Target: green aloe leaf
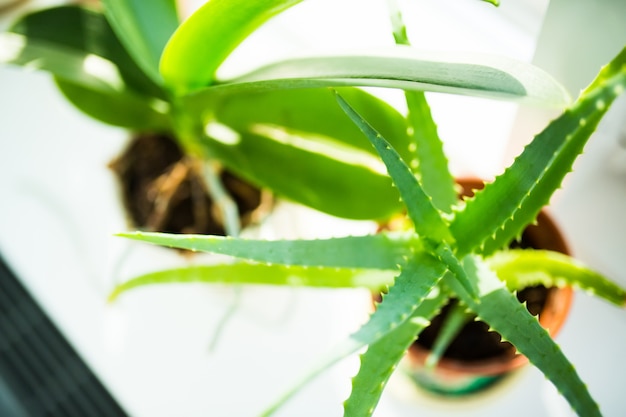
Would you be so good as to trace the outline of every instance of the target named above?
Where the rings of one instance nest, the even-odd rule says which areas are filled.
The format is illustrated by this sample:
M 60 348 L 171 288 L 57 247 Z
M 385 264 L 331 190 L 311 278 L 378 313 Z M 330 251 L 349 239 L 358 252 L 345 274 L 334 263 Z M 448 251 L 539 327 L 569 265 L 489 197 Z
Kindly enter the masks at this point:
M 410 319 L 402 323 L 379 340 L 369 345 L 367 350 L 360 358 L 361 363 L 358 374 L 353 378 L 351 394 L 344 404 L 344 417 L 352 417 L 371 416 L 379 400 L 387 381 L 410 346 L 422 330 L 430 324 L 430 318 L 436 315 L 447 299 L 445 293 L 441 292 L 434 297 L 425 299 L 415 310 Z
M 352 120 L 362 131 L 378 152 L 386 166 L 407 208 L 409 216 L 413 222 L 418 235 L 435 241 L 452 243 L 453 239 L 444 220 L 439 212 L 434 206 L 411 170 L 402 160 L 400 156 L 382 136 L 339 95 L 336 96 L 341 107 Z
M 161 78 L 158 68 L 162 53 L 167 42 L 179 25 L 179 20 L 175 0 L 103 0 L 106 15 L 117 35 L 138 64 L 151 79 L 160 84 Z
M 167 84 L 179 93 L 185 93 L 212 84 L 215 78 L 215 73 L 220 65 L 245 38 L 269 19 L 301 1 L 301 0 L 212 0 L 205 4 L 186 20 L 174 34 L 164 50 L 160 70 Z
M 420 91 L 405 91 L 405 97 L 408 109 L 407 121 L 408 129 L 412 142 L 408 149 L 413 153 L 409 156 L 401 155 L 420 180 L 426 194 L 432 198 L 433 205 L 443 212 L 450 213 L 457 200 L 457 193 L 455 189 L 455 182 L 448 166 L 448 161 L 443 148 L 443 144 L 439 137 L 436 126 L 424 93 Z M 410 42 L 399 5 L 396 0 L 387 0 L 387 4 L 394 37 L 396 44 L 410 46 Z M 390 138 L 389 136 L 379 130 L 383 137 Z M 394 143 L 390 142 L 395 149 L 400 150 Z M 368 116 L 364 114 L 365 120 L 370 120 Z
M 414 149 L 413 159 L 405 159 L 412 170 L 418 177 L 426 194 L 432 198 L 433 205 L 443 212 L 450 213 L 458 200 L 454 179 L 448 167 L 448 160 L 444 153 L 443 144 L 438 135 L 436 125 L 432 117 L 428 103 L 423 92 L 415 91 L 407 91 L 405 94 L 408 107 L 408 114 L 407 118 L 410 128 L 411 135 L 414 145 L 409 149 Z
M 290 390 L 268 409 L 263 415 L 268 416 L 274 412 L 308 382 L 323 371 L 340 360 L 368 345 L 373 345 L 384 339 L 387 335 L 407 322 L 416 317 L 416 312 L 428 296 L 438 296 L 432 293 L 433 289 L 440 281 L 446 270 L 445 265 L 435 258 L 426 253 L 421 252 L 414 255 L 405 263 L 393 286 L 367 322 L 345 342 L 332 351 L 300 381 L 291 385 Z M 379 379 L 378 384 L 385 383 L 384 379 Z M 422 321 L 418 317 L 414 320 L 418 323 Z M 375 374 L 373 378 L 379 378 Z
M 479 291 L 479 301 L 474 300 L 459 284 L 456 280 L 444 278 L 444 283 L 449 286 L 470 309 L 477 314 L 478 318 L 486 323 L 494 330 L 501 334 L 504 340 L 511 342 L 519 352 L 525 355 L 556 387 L 580 416 L 601 416 L 597 405 L 590 395 L 585 385 L 558 346 L 543 327 L 539 323 L 505 286 L 483 261 L 473 255 L 465 257 L 464 262 L 468 276 L 474 280 Z
M 547 126 L 525 149 L 509 168 L 492 183 L 488 184 L 471 199 L 467 200 L 465 208 L 456 215 L 451 225 L 451 229 L 458 242 L 458 249 L 460 254 L 476 251 L 488 255 L 501 248 L 505 247 L 515 238 L 520 235 L 524 228 L 534 220 L 542 207 L 548 203 L 550 197 L 559 186 L 578 155 L 582 153 L 585 144 L 594 131 L 597 125 L 616 97 L 626 89 L 626 48 L 613 61 L 602 70 L 594 82 L 581 95 L 571 108 Z
M 118 236 L 159 245 L 196 251 L 217 253 L 267 263 L 277 263 L 285 265 L 291 265 L 348 268 L 365 268 L 389 270 L 396 270 L 406 262 L 406 257 L 413 252 L 421 252 L 421 242 L 410 233 L 382 233 L 374 235 L 313 240 L 282 240 L 270 241 L 199 235 L 181 235 L 161 233 L 135 232 L 119 233 Z M 362 256 L 365 252 L 369 256 Z
M 388 171 L 399 191 L 418 235 L 422 237 L 426 243 L 425 248 L 448 266 L 450 270 L 469 293 L 475 296 L 475 290 L 469 281 L 459 260 L 453 252 L 451 246 L 454 242 L 446 221 L 438 210 L 433 204 L 431 198 L 426 195 L 421 185 L 409 168 L 389 143 L 341 97 L 337 95 L 339 103 L 346 113 L 363 132 L 376 149 L 386 166 Z
M 545 250 L 508 250 L 496 252 L 493 256 L 486 259 L 487 264 L 494 270 L 500 279 L 504 281 L 509 289 L 516 290 L 535 285 L 541 284 L 547 287 L 570 285 L 593 294 L 621 307 L 626 306 L 626 290 L 617 285 L 602 275 L 586 267 L 582 262 L 563 254 Z
M 200 106 L 204 100 L 212 100 L 215 95 L 246 91 L 251 92 L 279 89 L 350 86 L 367 86 L 450 93 L 509 100 L 559 107 L 569 103 L 569 97 L 564 88 L 545 72 L 528 64 L 499 57 L 470 55 L 454 55 L 446 53 L 425 53 L 403 46 L 394 46 L 383 50 L 339 55 L 328 55 L 291 59 L 274 63 L 224 83 L 202 89 L 188 96 L 190 104 Z
M 385 270 L 309 267 L 239 263 L 223 265 L 197 265 L 148 273 L 134 278 L 116 286 L 108 298 L 111 303 L 122 294 L 132 289 L 152 285 L 175 283 L 237 284 L 297 286 L 334 288 L 367 288 L 373 291 L 380 291 L 393 283 L 394 271 Z

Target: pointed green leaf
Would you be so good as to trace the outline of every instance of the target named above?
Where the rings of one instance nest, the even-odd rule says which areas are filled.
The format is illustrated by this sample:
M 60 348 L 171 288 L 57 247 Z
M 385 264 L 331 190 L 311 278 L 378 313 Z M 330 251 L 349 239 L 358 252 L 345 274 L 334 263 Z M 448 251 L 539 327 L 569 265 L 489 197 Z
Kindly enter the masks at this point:
M 475 301 L 454 279 L 446 279 L 445 282 L 478 317 L 515 346 L 517 350 L 526 356 L 556 387 L 580 416 L 601 416 L 597 405 L 590 395 L 586 387 L 570 363 L 548 333 L 517 299 L 488 267 L 476 257 L 468 255 L 465 259 L 465 266 L 468 276 L 475 281 L 479 291 L 480 301 Z
M 593 294 L 621 307 L 626 306 L 626 290 L 617 285 L 602 275 L 586 267 L 582 262 L 563 254 L 545 250 L 508 250 L 496 252 L 493 256 L 486 259 L 487 263 L 506 284 L 512 290 L 518 290 L 530 286 L 542 284 L 547 287 L 563 286 L 567 285 L 576 287 Z
M 400 156 L 382 136 L 345 101 L 341 96 L 336 95 L 340 105 L 346 113 L 364 133 L 368 139 L 374 146 L 386 165 L 389 173 L 398 189 L 408 211 L 409 216 L 413 222 L 418 235 L 434 241 L 451 243 L 453 239 L 445 222 L 438 211 L 432 204 L 430 197 L 428 197 L 410 169 L 402 160 Z
M 437 127 L 432 117 L 429 106 L 423 92 L 413 91 L 407 91 L 405 94 L 408 107 L 408 114 L 407 119 L 409 123 L 413 144 L 414 154 L 412 159 L 406 159 L 411 169 L 418 177 L 426 194 L 432 198 L 433 205 L 443 212 L 450 213 L 458 200 L 454 179 L 448 167 L 448 161 L 443 148 L 443 144 L 437 132 Z
M 444 293 L 440 293 L 434 297 L 425 299 L 414 312 L 410 319 L 399 325 L 376 342 L 369 345 L 367 351 L 361 355 L 361 364 L 358 374 L 353 378 L 351 394 L 344 404 L 344 417 L 352 417 L 371 416 L 385 387 L 386 383 L 409 347 L 413 343 L 417 336 L 429 323 L 431 317 L 435 316 L 447 299 Z
M 588 89 L 584 91 L 575 104 L 539 134 L 507 170 L 492 183 L 486 185 L 484 189 L 476 193 L 474 198 L 467 201 L 464 210 L 458 212 L 450 226 L 457 241 L 459 253 L 463 254 L 475 250 L 485 255 L 489 255 L 498 249 L 505 247 L 515 238 L 520 235 L 523 229 L 535 219 L 541 208 L 547 204 L 551 195 L 560 185 L 567 172 L 571 171 L 572 164 L 578 155 L 613 101 L 626 87 L 626 49 L 624 49 L 598 76 Z
M 134 59 L 148 76 L 157 83 L 161 84 L 161 77 L 158 69 L 161 56 L 167 42 L 179 25 L 179 20 L 175 0 L 103 0 L 106 15 L 117 35 Z
M 564 88 L 543 71 L 528 64 L 499 57 L 418 52 L 410 47 L 394 46 L 383 50 L 339 55 L 323 55 L 312 57 L 291 59 L 268 65 L 250 73 L 218 85 L 209 87 L 189 95 L 188 100 L 201 102 L 219 94 L 248 91 L 263 91 L 279 89 L 350 86 L 367 86 L 441 92 L 517 101 L 548 106 L 561 107 L 570 102 Z
M 409 125 L 409 131 L 412 141 L 410 148 L 413 154 L 408 157 L 400 154 L 420 180 L 426 194 L 432 197 L 433 205 L 443 212 L 450 213 L 457 200 L 457 196 L 454 179 L 448 167 L 448 161 L 443 149 L 443 144 L 437 132 L 437 127 L 432 117 L 430 109 L 424 93 L 420 91 L 404 91 L 408 109 L 407 121 Z M 411 46 L 400 8 L 396 0 L 387 0 L 387 4 L 394 37 L 396 44 Z M 381 131 L 382 136 L 389 139 L 390 137 Z M 399 149 L 394 143 L 390 142 L 397 150 Z M 365 120 L 370 120 L 365 114 Z
M 302 380 L 292 385 L 289 391 L 284 395 L 262 415 L 267 416 L 273 413 L 307 383 L 326 369 L 345 357 L 368 345 L 373 345 L 411 319 L 425 299 L 430 296 L 437 297 L 439 293 L 432 291 L 441 279 L 446 270 L 445 266 L 437 259 L 425 253 L 415 253 L 403 267 L 393 286 L 367 322 L 345 342 L 340 345 L 323 358 Z M 379 383 L 385 383 L 382 379 Z
M 239 263 L 224 265 L 196 265 L 185 267 L 165 270 L 144 274 L 116 286 L 109 297 L 109 302 L 113 302 L 123 293 L 136 288 L 151 285 L 174 283 L 238 284 L 298 286 L 334 288 L 367 288 L 373 291 L 380 291 L 393 283 L 394 271 L 385 270 L 310 267 Z
M 217 69 L 236 47 L 250 34 L 269 19 L 301 1 L 301 0 L 212 0 L 207 2 L 185 21 L 174 34 L 164 50 L 160 70 L 167 84 L 180 94 L 213 84 Z
M 161 233 L 132 232 L 117 234 L 123 237 L 159 245 L 197 251 L 217 253 L 262 262 L 290 265 L 349 268 L 365 268 L 395 270 L 406 261 L 406 257 L 413 252 L 420 252 L 421 242 L 410 233 L 383 233 L 375 235 L 314 240 L 284 240 L 268 241 L 204 235 L 180 235 Z

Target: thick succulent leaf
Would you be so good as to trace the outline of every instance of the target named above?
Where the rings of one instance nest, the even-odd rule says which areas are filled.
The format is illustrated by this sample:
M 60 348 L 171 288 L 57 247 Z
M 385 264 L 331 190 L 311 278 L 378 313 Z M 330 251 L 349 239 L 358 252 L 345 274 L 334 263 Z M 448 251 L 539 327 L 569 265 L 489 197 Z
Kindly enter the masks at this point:
M 382 136 L 338 94 L 337 96 L 340 106 L 365 135 L 375 148 L 384 162 L 391 177 L 407 207 L 408 214 L 414 224 L 417 234 L 432 241 L 452 243 L 453 239 L 444 220 L 439 212 L 434 206 L 413 173 L 400 156 Z
M 319 267 L 362 268 L 397 270 L 412 252 L 420 253 L 421 242 L 410 233 L 382 233 L 374 235 L 314 240 L 280 240 L 272 241 L 201 235 L 181 235 L 161 233 L 131 232 L 117 234 L 123 237 L 159 245 L 195 251 L 218 253 L 265 263 Z
M 421 185 L 409 168 L 402 160 L 400 156 L 382 136 L 347 103 L 341 96 L 337 95 L 338 100 L 340 105 L 348 115 L 363 132 L 374 146 L 386 165 L 389 173 L 398 189 L 407 209 L 409 216 L 414 224 L 415 230 L 424 240 L 426 249 L 447 265 L 450 270 L 469 293 L 475 297 L 475 290 L 468 280 L 459 260 L 453 252 L 451 245 L 454 241 L 446 222 L 437 208 L 433 205 L 430 197 L 426 195 Z
M 433 290 L 441 280 L 446 270 L 446 266 L 434 257 L 422 252 L 414 255 L 405 264 L 388 293 L 367 322 L 345 342 L 332 351 L 325 357 L 300 381 L 291 385 L 290 390 L 266 411 L 263 416 L 270 415 L 313 378 L 332 365 L 349 355 L 368 345 L 373 345 L 414 317 L 417 311 L 427 297 L 438 295 L 438 289 L 434 295 Z M 384 384 L 384 379 L 379 382 Z
M 331 54 L 312 57 L 290 59 L 269 65 L 219 85 L 208 87 L 188 96 L 189 100 L 202 102 L 218 94 L 227 94 L 235 92 L 301 88 L 351 86 L 366 86 L 396 88 L 408 90 L 433 91 L 519 101 L 550 106 L 562 107 L 570 100 L 565 90 L 545 72 L 528 64 L 499 57 L 418 52 L 408 47 L 395 46 L 378 51 L 369 51 L 362 53 Z
M 80 6 L 60 6 L 31 13 L 24 16 L 8 30 L 12 33 L 23 35 L 22 49 L 16 57 L 22 57 L 15 63 L 34 68 L 40 68 L 61 76 L 66 80 L 84 85 L 81 81 L 86 75 L 106 77 L 108 71 L 112 71 L 122 78 L 123 84 L 116 81 L 109 84 L 131 90 L 137 94 L 164 98 L 163 91 L 140 69 L 121 44 L 103 14 Z M 102 64 L 102 68 L 97 67 L 97 63 L 88 61 L 100 61 L 90 56 L 103 58 L 114 65 L 115 69 L 109 69 Z M 62 57 L 69 57 L 64 67 L 70 67 L 77 61 L 73 70 L 58 68 L 64 64 Z M 18 37 L 13 41 L 18 42 Z
M 388 380 L 409 347 L 413 343 L 417 336 L 430 322 L 447 300 L 445 294 L 441 292 L 434 297 L 425 299 L 414 312 L 409 320 L 403 322 L 376 342 L 369 345 L 367 350 L 360 358 L 361 364 L 357 375 L 353 378 L 351 394 L 344 404 L 344 417 L 352 417 L 371 416 L 376 406 Z
M 485 263 L 481 262 L 479 258 L 472 255 L 463 259 L 468 276 L 475 281 L 479 292 L 480 300 L 476 301 L 453 279 L 444 278 L 444 283 L 449 286 L 458 297 L 483 321 L 514 345 L 519 352 L 523 354 L 550 380 L 580 416 L 601 416 L 598 407 L 572 365 L 564 355 L 561 350 L 548 333 L 507 288 L 489 268 Z
M 363 139 L 360 130 L 346 117 L 344 112 L 338 107 L 332 89 L 304 89 L 302 90 L 278 90 L 259 93 L 246 93 L 223 96 L 212 106 L 213 116 L 218 121 L 239 132 L 254 131 L 255 126 L 263 125 L 271 126 L 289 132 L 301 133 L 318 141 L 339 147 L 338 151 L 347 146 L 347 150 L 356 149 L 373 155 L 377 155 L 373 148 Z M 356 88 L 339 88 L 340 94 L 384 136 L 389 138 L 390 142 L 405 159 L 413 153 L 409 151 L 409 139 L 404 118 L 400 113 L 384 101 Z
M 175 0 L 103 0 L 106 15 L 108 19 L 119 38 L 142 69 L 154 81 L 161 83 L 161 77 L 159 71 L 159 63 L 164 48 L 167 42 L 179 25 L 179 20 Z
M 411 159 L 407 159 L 402 155 L 412 170 L 418 177 L 426 194 L 432 198 L 432 204 L 441 211 L 448 213 L 452 212 L 452 208 L 457 202 L 457 195 L 454 179 L 448 167 L 448 161 L 443 148 L 443 144 L 437 132 L 437 127 L 432 117 L 428 103 L 423 92 L 415 91 L 407 91 L 405 94 L 408 107 L 408 114 L 407 119 L 409 123 L 412 140 L 414 145 L 409 148 L 414 151 Z M 387 136 L 381 132 L 383 138 Z
M 236 47 L 250 34 L 269 19 L 302 0 L 212 0 L 207 2 L 185 21 L 174 34 L 164 50 L 160 70 L 167 84 L 179 93 L 184 93 L 213 83 L 217 69 Z
M 288 132 L 268 126 L 256 126 L 254 133 L 243 132 L 240 134 L 235 131 L 236 140 L 230 142 L 214 140 L 204 141 L 211 155 L 220 160 L 226 167 L 259 187 L 267 187 L 279 196 L 335 216 L 356 219 L 385 219 L 402 210 L 397 191 L 392 187 L 391 180 L 383 171 L 380 161 L 365 153 L 340 151 L 337 147 L 325 146 L 317 138 L 305 137 L 304 132 Z
M 129 290 L 150 285 L 174 283 L 238 284 L 267 285 L 298 286 L 334 288 L 367 288 L 373 291 L 380 291 L 392 284 L 395 272 L 386 270 L 308 267 L 295 266 L 236 263 L 223 265 L 195 265 L 179 268 L 158 271 L 139 276 L 116 286 L 108 298 L 110 302 Z
M 405 91 L 405 97 L 408 109 L 407 121 L 409 125 L 409 132 L 413 143 L 409 146 L 412 153 L 409 157 L 399 153 L 418 177 L 427 195 L 431 196 L 433 205 L 444 212 L 450 212 L 457 201 L 457 196 L 454 179 L 448 167 L 448 161 L 443 149 L 443 144 L 439 137 L 436 125 L 434 121 L 427 101 L 424 92 L 418 91 Z M 393 34 L 396 44 L 410 46 L 410 42 L 399 5 L 396 0 L 387 0 L 387 5 Z M 379 130 L 383 137 L 388 138 L 390 137 Z M 400 150 L 394 143 L 390 142 L 395 149 Z M 370 120 L 367 115 L 363 115 L 366 120 Z
M 500 279 L 504 281 L 510 290 L 519 290 L 529 286 L 541 284 L 548 287 L 561 286 L 573 286 L 593 294 L 621 307 L 626 306 L 626 290 L 622 288 L 599 273 L 592 270 L 579 261 L 566 255 L 552 251 L 538 250 L 519 250 L 498 251 L 492 256 L 486 259 L 487 264 L 494 270 Z
M 534 220 L 542 207 L 548 203 L 551 195 L 560 185 L 565 175 L 569 172 L 576 157 L 581 153 L 586 142 L 613 101 L 626 87 L 626 48 L 609 65 L 604 68 L 588 89 L 583 92 L 574 105 L 554 121 L 529 144 L 511 166 L 491 184 L 487 184 L 483 190 L 476 193 L 474 198 L 467 201 L 465 208 L 456 215 L 450 227 L 457 241 L 459 253 L 464 254 L 473 251 L 488 255 L 501 248 L 505 247 L 515 238 L 520 235 L 524 228 Z
M 136 130 L 149 129 L 159 131 L 170 131 L 170 120 L 167 112 L 169 104 L 160 100 L 129 94 L 121 94 L 117 92 L 94 89 L 56 77 L 55 81 L 59 89 L 66 99 L 83 112 L 93 118 L 108 124 Z

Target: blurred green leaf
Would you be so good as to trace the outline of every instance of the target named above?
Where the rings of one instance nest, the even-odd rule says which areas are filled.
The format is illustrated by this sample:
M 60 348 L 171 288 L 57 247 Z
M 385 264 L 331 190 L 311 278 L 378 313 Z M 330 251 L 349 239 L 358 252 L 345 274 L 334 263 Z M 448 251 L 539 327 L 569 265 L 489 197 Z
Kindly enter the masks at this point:
M 188 96 L 188 101 L 199 101 L 198 105 L 215 95 L 246 91 L 264 91 L 274 89 L 310 88 L 328 86 L 369 86 L 450 93 L 516 101 L 560 108 L 569 103 L 570 99 L 567 91 L 548 74 L 540 69 L 529 64 L 502 57 L 483 55 L 420 52 L 405 46 L 395 46 L 380 50 L 340 55 L 327 55 L 290 59 L 271 64 L 244 75 L 215 86 L 207 87 Z
M 362 133 L 347 117 L 338 105 L 332 90 L 324 89 L 280 90 L 252 93 L 245 93 L 222 96 L 214 105 L 214 117 L 220 122 L 240 132 L 249 132 L 254 130 L 255 126 L 264 125 L 273 126 L 291 132 L 300 132 L 311 137 L 317 136 L 322 140 L 341 146 L 348 146 L 377 156 L 373 147 L 363 139 Z M 353 88 L 341 88 L 337 90 L 378 130 L 388 138 L 401 154 L 408 155 L 409 140 L 405 121 L 403 116 L 387 103 L 359 89 Z
M 160 84 L 161 78 L 158 68 L 163 50 L 167 42 L 179 25 L 179 20 L 175 0 L 103 0 L 106 15 L 114 30 L 123 44 L 144 72 L 149 75 L 152 80 Z
M 70 102 L 87 115 L 102 122 L 112 125 L 137 130 L 149 129 L 159 131 L 171 131 L 170 121 L 167 111 L 169 107 L 168 103 L 154 99 L 127 94 L 121 94 L 93 89 L 56 77 L 55 81 L 59 89 L 66 98 Z
M 141 129 L 150 127 L 162 129 L 168 126 L 168 119 L 163 115 L 168 106 L 158 98 L 164 96 L 164 92 L 144 74 L 121 45 L 102 14 L 88 9 L 76 6 L 63 6 L 40 11 L 26 15 L 14 24 L 7 33 L 0 34 L 0 61 L 29 68 L 47 71 L 53 74 L 62 93 L 83 112 L 106 123 L 129 128 Z
M 164 94 L 160 87 L 150 80 L 125 50 L 102 13 L 78 6 L 61 6 L 35 12 L 24 16 L 10 28 L 9 32 L 24 35 L 21 39 L 14 37 L 13 47 L 3 47 L 4 51 L 0 55 L 8 54 L 14 48 L 16 56 L 13 63 L 26 66 L 47 70 L 69 81 L 85 85 L 82 81 L 86 76 L 106 78 L 111 76 L 106 71 L 117 73 L 115 81 L 109 83 L 121 89 L 128 89 L 137 94 L 164 98 Z M 89 60 L 98 61 L 90 56 L 104 58 L 110 67 L 112 63 L 116 68 L 105 68 L 104 63 L 98 72 L 97 64 L 89 64 Z M 119 83 L 118 77 L 122 79 L 123 83 Z M 64 63 L 64 58 L 69 61 Z
M 273 16 L 300 2 L 302 0 L 211 0 L 206 3 L 187 19 L 174 34 L 164 50 L 160 68 L 167 85 L 171 87 L 178 93 L 185 93 L 212 84 L 217 69 L 231 52 L 252 32 Z
M 373 291 L 381 291 L 385 286 L 393 283 L 395 271 L 383 270 L 359 269 L 311 267 L 236 263 L 225 265 L 197 265 L 148 273 L 134 278 L 115 287 L 108 300 L 113 301 L 123 293 L 132 289 L 149 285 L 176 283 L 236 284 L 299 286 L 331 288 L 367 288 Z
M 507 250 L 497 252 L 492 256 L 486 259 L 486 263 L 494 270 L 500 279 L 504 281 L 510 290 L 519 290 L 523 288 L 540 284 L 549 287 L 572 286 L 583 290 L 621 307 L 626 306 L 626 290 L 622 288 L 597 272 L 590 269 L 581 262 L 564 254 L 545 250 Z

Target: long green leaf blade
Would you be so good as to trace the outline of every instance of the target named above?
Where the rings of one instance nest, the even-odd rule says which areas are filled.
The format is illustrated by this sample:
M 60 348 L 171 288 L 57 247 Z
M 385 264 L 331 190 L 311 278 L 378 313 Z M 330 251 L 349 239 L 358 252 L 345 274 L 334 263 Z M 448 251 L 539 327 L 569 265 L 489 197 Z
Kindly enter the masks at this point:
M 444 293 L 439 293 L 436 297 L 425 299 L 414 312 L 409 320 L 405 321 L 376 342 L 369 345 L 367 351 L 360 356 L 361 364 L 358 374 L 353 378 L 351 394 L 344 404 L 344 417 L 352 417 L 371 416 L 378 402 L 388 380 L 408 348 L 418 335 L 429 323 L 431 317 L 435 316 L 447 299 Z
M 434 205 L 440 210 L 449 213 L 457 200 L 457 196 L 454 179 L 448 167 L 448 161 L 443 149 L 443 144 L 439 137 L 436 125 L 434 121 L 424 92 L 418 91 L 405 91 L 405 97 L 408 109 L 407 119 L 409 132 L 412 140 L 411 148 L 413 155 L 403 158 L 418 177 L 425 191 L 432 199 Z M 393 34 L 396 44 L 410 46 L 410 42 L 399 5 L 396 0 L 387 0 L 388 7 Z M 381 132 L 383 137 L 389 138 L 385 133 Z M 366 115 L 365 120 L 370 120 Z M 392 143 L 394 147 L 399 148 Z
M 337 106 L 335 96 L 331 89 L 280 90 L 252 93 L 233 94 L 221 97 L 211 106 L 212 116 L 218 121 L 239 132 L 251 132 L 258 126 L 270 126 L 288 132 L 302 133 L 318 141 L 324 141 L 339 148 L 343 146 L 377 156 L 373 148 L 363 139 L 360 130 L 346 117 L 344 112 Z M 339 88 L 339 93 L 393 145 L 403 157 L 410 157 L 409 140 L 403 116 L 395 109 L 384 101 L 356 88 Z
M 440 281 L 446 270 L 445 265 L 435 258 L 425 253 L 418 253 L 407 261 L 388 293 L 367 322 L 345 342 L 329 353 L 300 381 L 292 385 L 289 391 L 267 410 L 263 415 L 268 416 L 274 412 L 308 382 L 323 371 L 340 360 L 368 345 L 372 345 L 383 339 L 387 335 L 412 318 L 419 307 L 430 294 L 433 289 Z
M 161 77 L 158 69 L 161 56 L 167 42 L 179 25 L 179 20 L 175 0 L 103 0 L 106 15 L 117 35 L 138 64 L 149 77 L 156 82 L 161 83 Z
M 439 212 L 433 205 L 430 198 L 426 194 L 421 185 L 409 168 L 402 160 L 400 156 L 382 136 L 338 94 L 337 96 L 340 106 L 353 121 L 362 131 L 375 148 L 383 160 L 407 208 L 409 216 L 413 222 L 417 234 L 423 237 L 434 241 L 451 243 L 453 239 L 449 232 L 447 225 Z
M 501 334 L 504 339 L 512 343 L 520 353 L 524 354 L 556 387 L 580 416 L 601 416 L 597 405 L 590 395 L 585 385 L 561 350 L 548 333 L 539 323 L 506 287 L 489 268 L 476 257 L 468 255 L 465 259 L 465 265 L 468 275 L 476 281 L 476 285 L 479 289 L 480 301 L 476 301 L 454 280 L 445 278 L 445 282 L 478 317 L 496 331 Z M 508 314 L 501 314 L 504 310 Z
M 170 120 L 167 114 L 168 104 L 159 100 L 151 100 L 144 97 L 131 94 L 121 94 L 117 92 L 97 90 L 57 77 L 55 83 L 65 98 L 81 111 L 91 117 L 107 124 L 132 129 L 136 131 L 148 129 L 159 131 L 168 131 L 170 127 Z
M 406 257 L 413 252 L 420 252 L 421 242 L 410 233 L 384 233 L 366 236 L 311 240 L 285 240 L 267 241 L 216 236 L 138 232 L 117 234 L 123 237 L 159 245 L 190 250 L 217 253 L 261 262 L 318 267 L 363 268 L 395 270 L 406 261 Z
M 547 204 L 551 195 L 560 185 L 566 173 L 570 171 L 574 161 L 615 98 L 623 92 L 626 87 L 626 48 L 609 65 L 604 68 L 588 89 L 584 91 L 574 105 L 554 121 L 529 144 L 511 166 L 491 184 L 487 184 L 484 189 L 476 193 L 474 198 L 468 200 L 463 210 L 457 213 L 451 225 L 451 229 L 458 243 L 459 254 L 475 251 L 487 255 L 506 246 L 515 238 L 520 235 L 523 229 L 535 219 L 541 208 Z
M 426 53 L 402 46 L 395 46 L 379 51 L 338 55 L 322 55 L 313 57 L 290 59 L 272 64 L 222 84 L 206 88 L 188 96 L 189 101 L 202 101 L 211 99 L 214 95 L 246 91 L 264 91 L 276 89 L 352 86 L 367 86 L 450 93 L 517 101 L 547 106 L 562 107 L 570 101 L 564 88 L 543 71 L 531 65 L 498 57 L 469 55 L 455 55 L 444 53 Z
M 509 250 L 496 252 L 493 256 L 486 259 L 487 264 L 494 270 L 500 279 L 506 282 L 508 288 L 514 290 L 519 290 L 525 287 L 542 284 L 547 287 L 563 286 L 567 285 L 576 287 L 595 295 L 621 307 L 626 306 L 626 290 L 616 284 L 599 273 L 592 270 L 579 261 L 564 254 L 545 250 Z
M 213 83 L 217 69 L 233 50 L 250 34 L 269 19 L 302 0 L 211 0 L 201 7 L 181 25 L 174 34 L 164 50 L 160 68 L 161 73 L 167 84 L 179 93 L 185 93 Z
M 231 284 L 296 286 L 331 288 L 367 288 L 373 291 L 380 291 L 393 283 L 394 271 L 384 270 L 310 267 L 239 263 L 223 265 L 196 265 L 148 273 L 131 279 L 116 286 L 109 296 L 109 302 L 113 302 L 121 295 L 132 289 L 152 285 L 180 283 Z
M 405 94 L 408 107 L 408 120 L 412 140 L 415 145 L 413 159 L 409 160 L 409 165 L 414 173 L 418 176 L 426 194 L 432 198 L 433 205 L 443 212 L 451 213 L 454 205 L 458 200 L 454 179 L 448 167 L 448 161 L 445 155 L 442 142 L 439 138 L 436 125 L 432 117 L 428 103 L 423 92 L 415 91 L 407 91 Z
M 380 161 L 366 154 L 355 151 L 337 149 L 331 145 L 323 146 L 316 137 L 312 138 L 301 132 L 289 132 L 270 126 L 254 126 L 253 132 L 234 133 L 238 140 L 231 142 L 216 140 L 209 140 L 204 143 L 211 154 L 217 158 L 228 168 L 255 185 L 272 189 L 277 195 L 335 216 L 356 219 L 385 219 L 402 210 L 402 206 L 398 199 L 397 190 L 392 187 L 391 179 L 385 174 Z

